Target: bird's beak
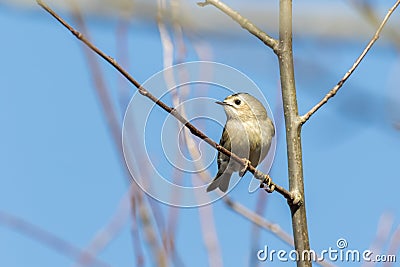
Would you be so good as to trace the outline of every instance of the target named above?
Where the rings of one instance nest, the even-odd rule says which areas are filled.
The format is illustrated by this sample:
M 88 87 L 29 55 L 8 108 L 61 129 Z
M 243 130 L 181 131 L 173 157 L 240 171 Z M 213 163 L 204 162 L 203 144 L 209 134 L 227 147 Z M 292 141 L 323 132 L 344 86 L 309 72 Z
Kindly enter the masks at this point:
M 218 101 L 214 102 L 216 103 L 223 106 L 231 106 L 232 108 L 232 105 L 224 101 L 222 102 Z

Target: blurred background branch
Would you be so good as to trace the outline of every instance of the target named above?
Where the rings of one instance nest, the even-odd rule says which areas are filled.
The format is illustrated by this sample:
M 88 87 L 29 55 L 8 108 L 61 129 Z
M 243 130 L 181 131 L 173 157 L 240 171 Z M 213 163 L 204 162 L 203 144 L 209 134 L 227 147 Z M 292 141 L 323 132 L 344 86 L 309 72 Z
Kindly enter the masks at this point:
M 12 214 L 2 211 L 0 211 L 0 224 L 33 239 L 38 242 L 45 245 L 63 255 L 75 260 L 79 259 L 82 255 L 93 263 L 97 266 L 106 267 L 112 266 L 96 258 L 96 256 L 83 250 L 42 228 Z
M 359 19 L 357 10 L 349 8 L 345 1 L 305 1 L 299 9 L 295 8 L 294 15 L 295 22 L 293 29 L 297 36 L 317 36 L 321 38 L 356 40 L 367 38 L 371 35 L 371 27 Z M 157 0 L 120 0 L 114 1 L 84 0 L 79 2 L 79 8 L 85 15 L 106 18 L 131 18 L 153 22 L 157 17 Z M 242 35 L 235 24 L 227 17 L 221 16 L 220 12 L 211 12 L 204 14 L 198 11 L 197 1 L 181 1 L 177 15 L 173 18 L 182 26 L 184 31 L 193 31 L 200 34 L 223 35 Z M 277 36 L 278 22 L 277 3 L 273 1 L 253 1 L 251 5 L 238 1 L 227 1 L 227 3 L 232 4 L 238 12 L 251 19 L 254 24 L 260 26 L 264 31 Z M 3 0 L 2 3 L 11 6 L 21 8 L 34 9 L 34 2 L 29 0 Z M 68 1 L 60 0 L 52 0 L 51 4 L 56 9 L 68 11 L 70 7 Z M 352 2 L 364 12 L 368 9 L 368 15 L 372 9 L 365 1 L 347 0 Z M 374 13 L 386 11 L 382 1 L 373 6 Z M 400 24 L 400 18 L 393 18 L 393 25 Z

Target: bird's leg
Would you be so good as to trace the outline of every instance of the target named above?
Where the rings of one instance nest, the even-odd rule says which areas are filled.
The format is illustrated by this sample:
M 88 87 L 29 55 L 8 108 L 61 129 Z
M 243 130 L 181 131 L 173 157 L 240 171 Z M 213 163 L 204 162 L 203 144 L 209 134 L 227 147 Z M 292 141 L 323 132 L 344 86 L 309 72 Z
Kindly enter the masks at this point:
M 251 163 L 247 158 L 243 158 L 244 163 L 245 162 L 244 166 L 239 172 L 239 176 L 242 177 L 244 176 L 251 164 Z
M 271 183 L 272 180 L 269 175 L 264 176 L 266 177 L 261 181 L 261 184 L 265 185 L 263 184 L 265 184 L 269 187 Z
M 264 188 L 268 193 L 272 193 L 275 189 L 275 185 L 272 181 L 271 177 L 269 175 L 265 175 L 265 178 L 261 181 L 260 186 L 260 188 Z M 267 187 L 264 186 L 267 185 Z

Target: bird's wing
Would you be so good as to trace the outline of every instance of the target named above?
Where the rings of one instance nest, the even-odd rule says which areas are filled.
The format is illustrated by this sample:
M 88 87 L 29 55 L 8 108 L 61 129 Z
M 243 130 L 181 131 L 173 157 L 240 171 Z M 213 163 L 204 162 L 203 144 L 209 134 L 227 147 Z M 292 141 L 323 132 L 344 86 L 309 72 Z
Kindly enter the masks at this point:
M 220 145 L 230 151 L 231 149 L 231 143 L 228 132 L 226 129 L 226 125 L 223 130 L 223 131 L 219 144 Z M 228 161 L 228 156 L 219 151 L 218 154 L 217 165 L 218 163 L 218 171 L 219 173 L 223 173 L 226 167 L 226 164 L 221 165 L 223 161 Z M 222 168 L 224 169 L 221 169 Z
M 275 136 L 275 129 L 274 124 L 273 124 L 271 119 L 268 118 L 268 124 L 270 124 L 269 127 L 271 127 L 272 131 L 272 137 Z

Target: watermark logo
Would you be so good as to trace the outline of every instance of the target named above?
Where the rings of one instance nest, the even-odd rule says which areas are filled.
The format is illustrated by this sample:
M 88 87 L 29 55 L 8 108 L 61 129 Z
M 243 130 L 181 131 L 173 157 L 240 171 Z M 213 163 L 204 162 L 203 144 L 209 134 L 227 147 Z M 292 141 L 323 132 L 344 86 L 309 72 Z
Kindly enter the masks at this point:
M 366 250 L 348 249 L 348 244 L 347 240 L 343 238 L 339 238 L 336 243 L 336 247 L 330 247 L 321 251 L 318 253 L 314 250 L 307 250 L 300 252 L 293 250 L 288 251 L 286 250 L 279 250 L 271 249 L 266 245 L 261 249 L 257 251 L 256 256 L 259 261 L 267 261 L 272 262 L 277 261 L 284 262 L 293 261 L 291 262 L 302 261 L 311 261 L 318 262 L 326 260 L 334 262 L 396 262 L 396 255 L 392 255 L 374 254 L 374 252 L 370 250 Z
M 336 244 L 339 249 L 343 249 L 348 247 L 348 245 L 347 240 L 343 238 L 339 238 L 336 243 Z

